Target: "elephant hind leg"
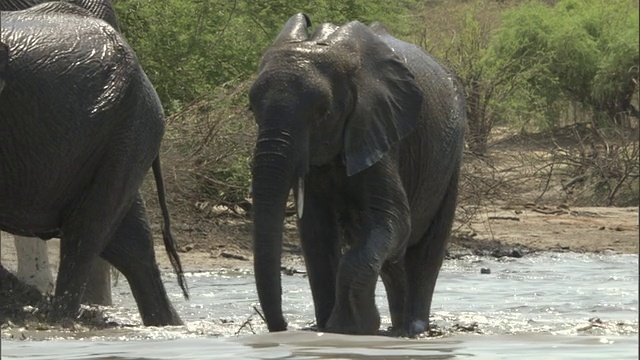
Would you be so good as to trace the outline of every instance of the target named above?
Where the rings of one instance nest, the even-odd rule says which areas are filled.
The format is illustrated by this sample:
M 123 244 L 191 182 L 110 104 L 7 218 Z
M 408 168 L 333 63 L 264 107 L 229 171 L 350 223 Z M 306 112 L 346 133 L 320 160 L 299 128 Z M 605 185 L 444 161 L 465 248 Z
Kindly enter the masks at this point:
M 131 206 L 146 172 L 129 165 L 142 160 L 127 151 L 117 148 L 121 143 L 116 141 L 112 149 L 104 149 L 104 154 L 99 160 L 100 164 L 93 174 L 93 179 L 85 190 L 78 194 L 77 202 L 68 205 L 61 228 L 60 261 L 52 311 L 50 315 L 51 320 L 58 320 L 64 318 L 74 318 L 79 310 L 82 297 L 94 263 L 112 237 Z
M 181 325 L 182 321 L 173 307 L 167 295 L 155 257 L 153 237 L 149 227 L 146 212 L 139 192 L 132 205 L 111 240 L 100 255 L 117 268 L 126 278 L 129 283 L 140 312 L 142 320 L 145 326 Z
M 14 235 L 14 242 L 16 250 L 18 265 L 17 277 L 22 281 L 37 288 L 41 292 L 47 294 L 51 294 L 54 286 L 54 281 L 48 258 L 48 243 L 38 238 L 27 237 Z
M 100 181 L 92 186 L 83 198 L 78 207 L 74 208 L 68 217 L 64 220 L 60 245 L 60 261 L 52 307 L 52 311 L 49 315 L 50 320 L 73 319 L 79 310 L 81 301 L 95 261 L 114 231 L 122 217 L 126 212 L 132 195 L 126 190 L 129 185 L 123 179 L 110 177 L 110 181 Z M 102 171 L 97 177 L 99 179 L 108 177 L 101 176 Z
M 407 289 L 404 324 L 407 335 L 413 337 L 429 330 L 429 320 L 431 304 L 436 282 L 445 254 L 447 244 L 454 218 L 456 206 L 459 173 L 457 170 L 451 178 L 449 186 L 436 215 L 426 233 L 417 244 L 407 248 L 405 256 L 405 262 Z
M 386 290 L 392 324 L 392 332 L 404 331 L 404 322 L 406 290 L 406 277 L 403 261 L 386 261 L 383 265 L 380 275 Z
M 91 269 L 81 303 L 88 304 L 108 306 L 112 305 L 110 264 L 101 258 L 96 258 Z
M 48 254 L 48 243 L 38 238 L 27 237 L 15 235 L 15 245 L 18 261 L 18 270 L 16 276 L 22 281 L 37 288 L 41 292 L 45 294 L 52 294 L 54 287 L 54 280 L 50 266 Z M 101 305 L 112 305 L 109 267 L 108 263 L 101 259 L 97 259 L 93 265 L 89 274 L 89 279 L 81 303 Z

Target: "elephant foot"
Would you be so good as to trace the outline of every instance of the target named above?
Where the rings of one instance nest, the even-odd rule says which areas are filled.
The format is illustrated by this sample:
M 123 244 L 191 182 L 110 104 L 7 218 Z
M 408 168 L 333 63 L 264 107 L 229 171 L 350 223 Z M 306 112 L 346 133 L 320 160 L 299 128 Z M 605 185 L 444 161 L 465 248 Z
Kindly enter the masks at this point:
M 406 330 L 406 336 L 412 338 L 416 338 L 425 333 L 428 333 L 429 329 L 429 325 L 428 322 L 421 320 L 415 320 L 411 322 L 410 322 L 408 327 Z
M 58 325 L 64 328 L 75 328 L 75 320 L 77 316 L 78 312 L 74 312 L 70 313 L 65 309 L 61 309 L 55 305 L 55 302 L 53 302 L 48 305 L 46 320 L 48 323 Z
M 416 320 L 411 322 L 409 326 L 406 327 L 402 326 L 390 326 L 387 330 L 383 332 L 386 336 L 397 337 L 420 338 L 426 336 L 431 336 L 431 330 L 428 323 L 422 320 Z
M 334 310 L 323 330 L 326 332 L 359 335 L 374 335 L 378 334 L 380 326 L 380 316 L 374 304 L 373 311 L 366 312 L 362 310 L 358 311 L 356 316 L 349 310 Z
M 67 317 L 66 317 L 64 318 L 63 318 L 56 322 L 63 328 L 68 329 L 75 329 L 77 326 L 74 320 L 71 319 Z
M 144 326 L 155 326 L 159 327 L 164 326 L 180 326 L 184 324 L 180 317 L 172 306 L 170 306 L 168 311 L 158 311 L 159 308 L 154 311 L 149 313 L 143 310 L 142 314 L 142 318 Z

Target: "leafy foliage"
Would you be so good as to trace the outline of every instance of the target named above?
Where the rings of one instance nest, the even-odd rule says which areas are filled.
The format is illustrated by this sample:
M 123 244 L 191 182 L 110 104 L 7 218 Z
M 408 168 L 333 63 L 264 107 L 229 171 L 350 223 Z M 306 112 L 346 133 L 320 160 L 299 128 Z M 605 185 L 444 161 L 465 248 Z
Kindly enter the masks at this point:
M 638 64 L 640 60 L 638 47 L 639 35 L 638 8 L 629 0 L 562 0 L 553 7 L 534 2 L 505 12 L 501 29 L 492 41 L 493 58 L 509 61 L 512 65 L 505 70 L 512 75 L 521 74 L 524 69 L 533 69 L 526 78 L 529 90 L 546 100 L 547 106 L 551 107 L 561 101 L 576 101 L 586 106 L 596 114 L 612 122 L 622 113 L 627 113 L 635 111 L 629 104 L 638 80 Z
M 495 57 L 490 48 L 493 33 L 498 28 L 500 21 L 500 14 L 503 9 L 500 4 L 485 1 L 467 2 L 460 1 L 457 5 L 439 6 L 423 13 L 425 25 L 420 38 L 416 42 L 421 44 L 426 50 L 439 59 L 455 73 L 465 89 L 468 121 L 467 143 L 470 151 L 483 155 L 487 149 L 488 138 L 494 125 L 515 111 L 516 103 L 508 103 L 504 100 L 516 92 L 522 92 L 525 85 L 521 80 L 523 76 L 514 76 L 515 71 L 504 71 L 513 65 L 513 60 Z M 531 72 L 530 68 L 521 67 L 518 72 Z
M 355 19 L 365 23 L 381 20 L 395 36 L 422 46 L 455 73 L 465 88 L 469 123 L 467 142 L 469 149 L 476 153 L 485 153 L 492 127 L 497 124 L 524 127 L 531 124 L 555 127 L 571 111 L 578 117 L 619 122 L 621 116 L 634 115 L 634 94 L 638 95 L 638 20 L 637 0 L 433 0 L 423 1 L 411 0 L 382 2 L 359 0 L 274 1 L 223 0 L 114 0 L 121 28 L 157 90 L 169 116 L 163 158 L 168 160 L 167 171 L 174 173 L 168 184 L 181 201 L 196 203 L 201 211 L 217 204 L 238 204 L 248 197 L 252 145 L 255 138 L 255 126 L 247 109 L 246 92 L 261 55 L 271 43 L 289 17 L 298 12 L 308 13 L 315 27 L 323 22 L 344 23 Z M 624 173 L 636 180 L 634 168 Z M 621 193 L 616 184 L 610 194 Z M 592 172 L 597 179 L 606 172 Z
M 342 23 L 353 20 L 369 23 L 375 20 L 381 21 L 395 32 L 406 33 L 411 29 L 411 22 L 404 18 L 408 10 L 405 4 L 396 2 L 380 3 L 361 0 L 286 1 L 282 0 L 264 1 L 237 0 L 233 1 L 211 0 L 115 0 L 115 5 L 122 31 L 136 52 L 140 61 L 155 87 L 169 115 L 162 156 L 166 161 L 165 171 L 174 175 L 168 178 L 168 185 L 179 208 L 195 208 L 206 218 L 217 204 L 233 205 L 246 203 L 250 186 L 252 149 L 256 130 L 247 107 L 246 95 L 251 77 L 255 72 L 260 56 L 271 43 L 289 17 L 301 11 L 310 16 L 314 26 L 324 22 Z
M 290 1 L 278 0 L 273 1 L 173 0 L 115 0 L 115 5 L 123 33 L 136 51 L 141 62 L 169 113 L 179 111 L 185 104 L 227 82 L 246 79 L 254 73 L 261 54 L 270 44 L 288 18 L 298 12 L 306 12 L 316 25 L 322 22 L 342 23 L 352 20 L 359 20 L 367 23 L 377 19 L 390 24 L 400 24 L 399 29 L 407 29 L 407 22 L 398 19 L 407 9 L 397 2 L 379 3 L 361 0 Z

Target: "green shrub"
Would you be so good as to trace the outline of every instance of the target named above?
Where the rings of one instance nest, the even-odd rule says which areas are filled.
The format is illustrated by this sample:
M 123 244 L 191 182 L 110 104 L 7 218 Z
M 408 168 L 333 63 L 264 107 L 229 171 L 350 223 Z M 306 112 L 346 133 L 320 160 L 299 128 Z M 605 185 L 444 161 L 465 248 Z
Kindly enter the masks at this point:
M 380 3 L 361 0 L 339 1 L 236 1 L 210 0 L 189 1 L 179 0 L 120 0 L 115 3 L 122 31 L 136 51 L 141 62 L 157 91 L 168 113 L 180 111 L 184 105 L 230 81 L 245 80 L 255 72 L 261 54 L 271 43 L 288 18 L 297 12 L 305 12 L 310 16 L 315 25 L 324 22 L 342 23 L 351 20 L 371 21 L 380 20 L 390 24 L 392 29 L 399 23 L 398 29 L 406 31 L 411 27 L 408 21 L 400 20 L 407 8 L 397 2 Z
M 502 27 L 491 42 L 492 57 L 512 64 L 504 70 L 513 76 L 521 75 L 524 69 L 529 69 L 526 80 L 529 90 L 537 96 L 545 99 L 547 110 L 547 121 L 554 122 L 558 120 L 557 105 L 565 105 L 567 101 L 575 101 L 589 108 L 598 118 L 605 118 L 612 123 L 620 114 L 633 112 L 630 102 L 638 76 L 639 49 L 638 51 L 639 29 L 637 4 L 626 0 L 562 0 L 553 7 L 534 2 L 506 11 L 502 19 Z

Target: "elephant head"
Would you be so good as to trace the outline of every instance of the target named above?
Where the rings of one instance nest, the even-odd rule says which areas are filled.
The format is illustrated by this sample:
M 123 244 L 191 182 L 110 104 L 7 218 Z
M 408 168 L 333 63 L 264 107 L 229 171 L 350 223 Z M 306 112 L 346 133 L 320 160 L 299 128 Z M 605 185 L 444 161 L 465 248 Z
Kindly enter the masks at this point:
M 290 189 L 294 186 L 299 216 L 303 216 L 304 178 L 310 167 L 333 163 L 344 167 L 347 176 L 352 176 L 375 164 L 400 140 L 415 128 L 423 97 L 404 61 L 370 28 L 356 21 L 339 27 L 329 24 L 319 25 L 310 36 L 307 30 L 311 23 L 305 15 L 298 14 L 290 18 L 281 32 L 261 60 L 258 75 L 250 91 L 250 102 L 259 130 L 254 156 L 253 170 L 254 232 L 254 264 L 257 290 L 270 332 L 286 330 L 286 323 L 282 315 L 280 271 L 281 242 L 286 200 Z

